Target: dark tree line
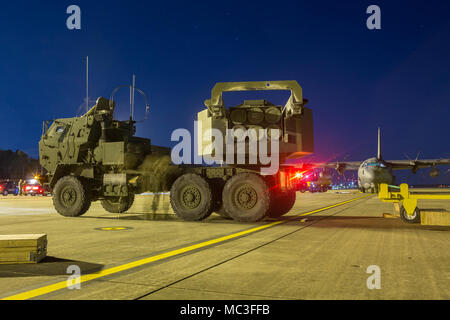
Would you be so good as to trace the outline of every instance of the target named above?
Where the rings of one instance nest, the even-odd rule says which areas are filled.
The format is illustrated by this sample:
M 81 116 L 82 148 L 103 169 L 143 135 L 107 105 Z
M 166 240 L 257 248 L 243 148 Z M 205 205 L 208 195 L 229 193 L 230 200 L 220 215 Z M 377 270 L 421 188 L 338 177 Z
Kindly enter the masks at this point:
M 0 179 L 21 179 L 32 178 L 35 174 L 39 172 L 39 161 L 30 157 L 25 153 L 19 150 L 15 152 L 8 150 L 0 150 Z

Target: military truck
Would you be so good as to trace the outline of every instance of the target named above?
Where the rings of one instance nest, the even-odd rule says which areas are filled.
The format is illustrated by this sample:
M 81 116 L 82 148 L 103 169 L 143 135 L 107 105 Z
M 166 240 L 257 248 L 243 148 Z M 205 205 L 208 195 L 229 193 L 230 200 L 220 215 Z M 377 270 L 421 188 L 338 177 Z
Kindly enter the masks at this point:
M 332 177 L 330 171 L 326 169 L 313 168 L 308 170 L 304 171 L 305 172 L 299 180 L 297 184 L 297 190 L 303 193 L 307 191 L 312 193 L 319 192 L 326 192 L 331 189 Z
M 302 98 L 302 89 L 296 81 L 260 81 L 256 82 L 239 82 L 217 83 L 212 90 L 211 98 L 205 101 L 205 109 L 198 113 L 199 136 L 206 137 L 212 128 L 223 132 L 225 137 L 229 128 L 262 128 L 267 130 L 266 140 L 274 129 L 279 130 L 279 170 L 272 174 L 261 174 L 261 169 L 266 165 L 259 163 L 229 163 L 209 165 L 172 164 L 171 149 L 152 145 L 150 139 L 135 137 L 136 123 L 132 118 L 122 121 L 114 119 L 115 102 L 112 95 L 109 100 L 100 96 L 94 106 L 82 116 L 44 122 L 42 135 L 39 145 L 39 158 L 41 166 L 46 170 L 46 174 L 40 177 L 40 181 L 52 189 L 53 203 L 57 212 L 64 216 L 76 217 L 85 214 L 93 201 L 100 201 L 104 209 L 113 213 L 124 213 L 132 206 L 135 195 L 145 192 L 170 192 L 170 202 L 175 213 L 184 220 L 197 221 L 207 218 L 213 212 L 238 221 L 258 221 L 267 217 L 280 217 L 289 211 L 295 203 L 296 177 L 297 173 L 294 167 L 285 164 L 286 160 L 300 157 L 313 153 L 313 131 L 311 110 L 305 106 L 308 100 Z M 291 94 L 285 106 L 278 106 L 264 100 L 248 100 L 238 106 L 227 108 L 223 101 L 223 91 L 288 90 Z M 212 154 L 210 149 L 205 148 L 204 140 L 199 143 L 198 154 L 203 155 Z M 214 150 L 214 156 L 222 151 Z M 248 144 L 245 150 L 248 159 Z

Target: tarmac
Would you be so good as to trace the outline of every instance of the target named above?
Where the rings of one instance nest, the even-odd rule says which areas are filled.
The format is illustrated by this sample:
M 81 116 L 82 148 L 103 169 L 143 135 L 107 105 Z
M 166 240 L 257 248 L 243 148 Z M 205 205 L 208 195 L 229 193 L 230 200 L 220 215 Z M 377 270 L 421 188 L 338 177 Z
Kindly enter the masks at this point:
M 405 223 L 398 218 L 384 218 L 383 213 L 395 214 L 392 203 L 382 203 L 376 195 L 361 194 L 355 191 L 330 192 L 324 193 L 298 193 L 295 207 L 282 219 L 250 223 L 241 223 L 224 219 L 216 214 L 201 222 L 185 222 L 175 216 L 166 202 L 169 195 L 139 195 L 129 212 L 121 215 L 108 213 L 96 202 L 83 217 L 69 218 L 59 216 L 53 208 L 51 197 L 12 196 L 0 197 L 0 234 L 15 234 L 46 233 L 48 238 L 48 257 L 38 264 L 0 265 L 0 299 L 164 299 L 202 300 L 323 299 L 450 299 L 450 227 L 426 226 Z M 419 202 L 419 208 L 450 210 L 450 200 L 424 200 Z M 68 270 L 68 266 L 78 266 L 81 271 L 79 289 L 68 286 L 75 277 Z

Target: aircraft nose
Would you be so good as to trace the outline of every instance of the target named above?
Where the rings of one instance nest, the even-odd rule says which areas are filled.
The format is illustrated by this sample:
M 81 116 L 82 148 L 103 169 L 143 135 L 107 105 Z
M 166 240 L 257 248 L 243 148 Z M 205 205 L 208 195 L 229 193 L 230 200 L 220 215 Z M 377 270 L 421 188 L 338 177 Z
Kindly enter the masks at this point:
M 372 172 L 368 172 L 367 171 L 366 176 L 368 179 L 373 179 L 374 177 L 374 173 Z

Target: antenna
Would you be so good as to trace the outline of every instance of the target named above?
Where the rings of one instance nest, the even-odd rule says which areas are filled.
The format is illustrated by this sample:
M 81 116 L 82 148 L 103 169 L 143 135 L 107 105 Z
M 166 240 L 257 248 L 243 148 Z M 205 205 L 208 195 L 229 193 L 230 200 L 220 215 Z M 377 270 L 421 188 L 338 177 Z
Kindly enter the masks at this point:
M 88 112 L 89 108 L 88 89 L 88 78 L 89 70 L 88 72 L 89 67 L 88 56 L 86 58 L 86 113 Z
M 132 121 L 134 116 L 134 105 L 135 87 L 135 76 L 133 73 L 132 81 L 132 85 L 130 88 L 130 121 Z
M 135 88 L 135 75 L 133 74 L 132 92 L 132 118 L 134 118 L 134 104 Z

